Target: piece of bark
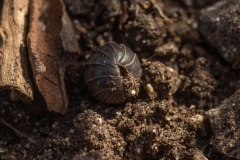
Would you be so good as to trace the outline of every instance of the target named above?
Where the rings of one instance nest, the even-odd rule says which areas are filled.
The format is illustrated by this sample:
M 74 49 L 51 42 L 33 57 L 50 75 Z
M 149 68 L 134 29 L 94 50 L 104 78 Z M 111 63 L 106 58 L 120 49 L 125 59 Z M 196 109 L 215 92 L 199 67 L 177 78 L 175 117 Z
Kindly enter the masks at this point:
M 1 8 L 0 17 L 0 88 L 9 90 L 11 94 L 11 99 L 16 100 L 20 99 L 26 102 L 29 102 L 33 100 L 33 96 L 31 80 L 29 79 L 27 65 L 27 54 L 25 45 L 26 43 L 26 31 L 27 19 L 26 15 L 28 14 L 29 0 L 23 0 L 19 1 L 15 0 L 4 0 L 0 2 L 0 10 Z
M 73 26 L 66 12 L 64 4 L 62 0 L 42 0 L 36 1 L 32 0 L 30 4 L 30 26 L 28 38 L 29 57 L 33 72 L 34 77 L 36 84 L 46 103 L 49 110 L 52 110 L 63 114 L 67 111 L 68 105 L 68 98 L 66 92 L 64 81 L 64 74 L 67 67 L 75 62 L 79 54 L 79 47 L 75 35 Z

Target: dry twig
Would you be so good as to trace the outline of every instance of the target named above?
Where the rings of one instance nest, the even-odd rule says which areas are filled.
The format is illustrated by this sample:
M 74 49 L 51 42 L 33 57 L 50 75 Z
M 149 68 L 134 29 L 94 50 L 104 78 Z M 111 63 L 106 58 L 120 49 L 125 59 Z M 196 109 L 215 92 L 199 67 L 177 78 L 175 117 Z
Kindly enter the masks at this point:
M 1 123 L 12 130 L 16 133 L 22 137 L 26 138 L 29 142 L 33 143 L 37 142 L 36 141 L 24 134 L 8 123 L 3 120 L 4 119 L 0 119 L 0 123 Z

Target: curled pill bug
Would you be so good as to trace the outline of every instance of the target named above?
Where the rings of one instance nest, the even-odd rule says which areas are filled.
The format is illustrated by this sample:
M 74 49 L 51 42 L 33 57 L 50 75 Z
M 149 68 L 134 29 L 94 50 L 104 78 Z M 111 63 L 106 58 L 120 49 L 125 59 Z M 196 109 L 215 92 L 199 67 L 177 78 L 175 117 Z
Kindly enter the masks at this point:
M 114 43 L 108 43 L 103 46 L 95 47 L 92 51 L 89 57 L 86 61 L 85 66 L 85 82 L 88 88 L 90 93 L 97 99 L 105 103 L 112 104 L 118 104 L 124 102 L 128 98 L 137 96 L 139 91 L 140 81 L 142 70 L 140 66 L 140 62 L 136 54 L 132 52 L 129 48 L 122 44 L 121 45 Z

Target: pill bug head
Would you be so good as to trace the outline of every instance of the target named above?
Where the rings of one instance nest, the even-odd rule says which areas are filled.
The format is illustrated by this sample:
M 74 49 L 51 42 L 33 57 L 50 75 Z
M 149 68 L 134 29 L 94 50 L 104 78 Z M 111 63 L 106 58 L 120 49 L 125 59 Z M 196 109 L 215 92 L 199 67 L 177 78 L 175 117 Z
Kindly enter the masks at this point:
M 123 44 L 119 45 L 115 43 L 108 43 L 103 46 L 95 47 L 86 61 L 85 66 L 85 81 L 90 93 L 97 99 L 105 103 L 112 104 L 116 104 L 124 102 L 126 98 L 130 97 L 134 97 L 138 95 L 140 83 L 140 78 L 142 73 L 142 69 L 141 69 L 139 60 L 136 54 L 135 54 L 127 47 Z

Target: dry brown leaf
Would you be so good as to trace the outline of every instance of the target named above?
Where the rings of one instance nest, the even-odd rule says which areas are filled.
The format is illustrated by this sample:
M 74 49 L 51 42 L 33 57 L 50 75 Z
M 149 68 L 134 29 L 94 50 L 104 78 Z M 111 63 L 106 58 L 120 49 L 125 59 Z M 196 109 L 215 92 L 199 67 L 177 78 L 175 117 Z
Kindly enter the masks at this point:
M 0 16 L 0 89 L 6 89 L 10 90 L 11 94 L 11 99 L 14 100 L 20 99 L 26 102 L 29 102 L 33 100 L 33 95 L 31 82 L 28 75 L 27 62 L 27 54 L 25 45 L 26 43 L 26 26 L 27 20 L 26 16 L 28 13 L 29 0 L 14 1 L 10 0 L 4 0 L 0 2 L 1 15 Z
M 64 79 L 64 74 L 67 66 L 73 64 L 76 60 L 79 54 L 79 47 L 75 35 L 73 26 L 66 12 L 64 4 L 62 0 L 40 0 L 38 1 L 32 0 L 30 4 L 30 28 L 28 38 L 28 44 L 30 61 L 32 68 L 34 77 L 37 85 L 40 92 L 44 98 L 47 104 L 48 109 L 57 112 L 64 114 L 67 110 L 68 100 L 65 88 Z

